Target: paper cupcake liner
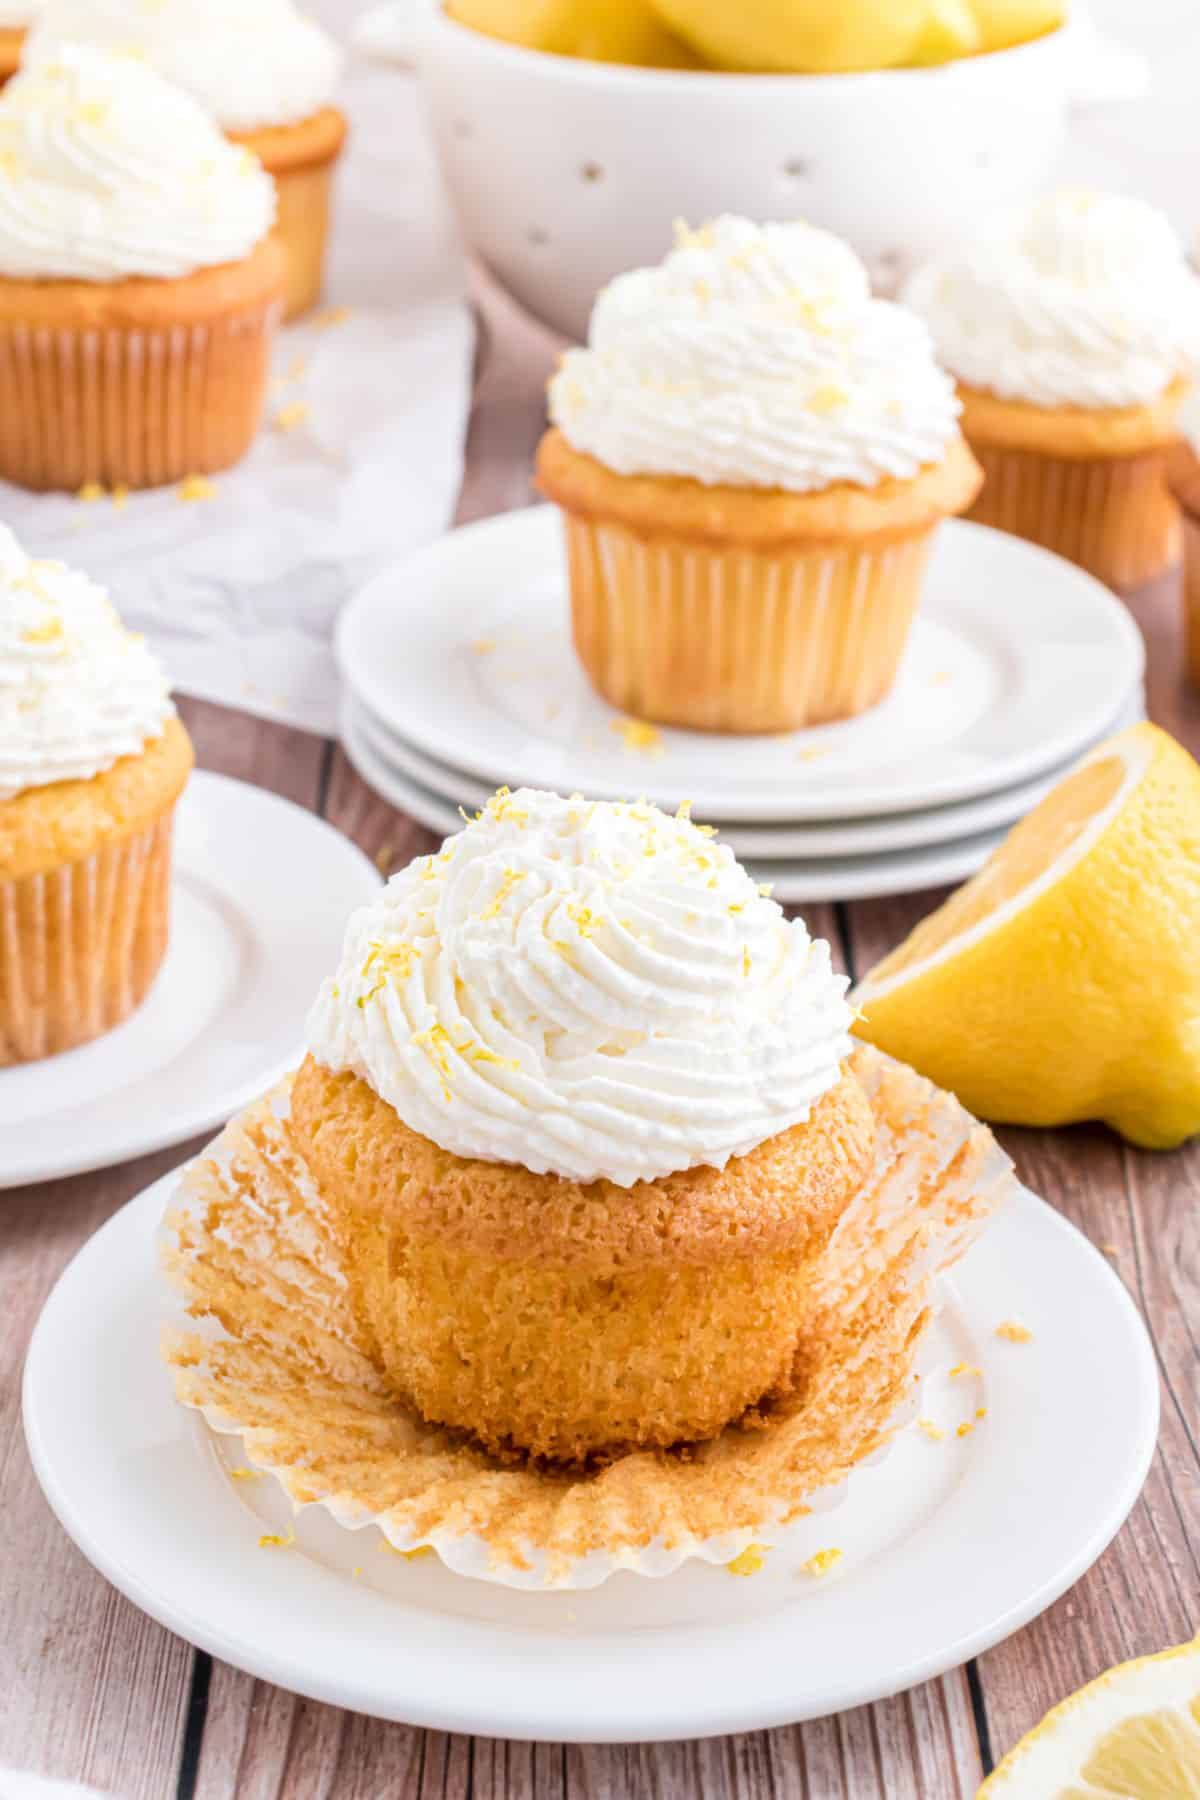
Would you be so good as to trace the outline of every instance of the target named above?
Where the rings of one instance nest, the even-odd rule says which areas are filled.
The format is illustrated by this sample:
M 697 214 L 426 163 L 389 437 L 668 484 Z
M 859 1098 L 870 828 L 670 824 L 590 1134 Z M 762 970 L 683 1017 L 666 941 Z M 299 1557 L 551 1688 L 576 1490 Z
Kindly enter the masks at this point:
M 1123 456 L 1067 459 L 1042 452 L 987 446 L 973 440 L 970 446 L 985 472 L 984 484 L 967 518 L 1009 532 L 1058 553 L 1113 587 L 1135 587 L 1153 578 L 1176 561 L 1179 553 L 1179 514 L 1167 484 L 1166 447 Z
M 157 975 L 168 940 L 173 807 L 149 828 L 82 861 L 0 883 L 0 1067 L 37 1059 L 80 1045 L 115 1027 L 140 1005 Z
M 0 413 L 0 478 L 36 490 L 75 490 L 89 482 L 138 488 L 169 484 L 191 473 L 217 472 L 243 457 L 258 429 L 266 387 L 271 336 L 279 315 L 278 301 L 209 322 L 157 329 L 43 327 L 31 322 L 0 325 L 0 391 L 7 399 Z
M 642 718 L 689 728 L 738 733 L 784 731 L 857 714 L 880 700 L 892 684 L 913 618 L 933 529 L 885 542 L 865 539 L 840 546 L 718 547 L 693 542 L 644 538 L 612 521 L 565 513 L 575 647 L 593 685 L 614 707 Z
M 350 1530 L 375 1525 L 398 1551 L 430 1546 L 452 1570 L 509 1585 L 530 1588 L 594 1586 L 620 1568 L 661 1576 L 691 1557 L 722 1564 L 809 1510 L 833 1504 L 850 1474 L 884 1446 L 916 1405 L 915 1357 L 931 1313 L 931 1283 L 966 1248 L 1012 1183 L 1010 1160 L 953 1098 L 867 1045 L 855 1050 L 852 1065 L 872 1099 L 878 1125 L 876 1167 L 833 1235 L 819 1298 L 820 1321 L 794 1397 L 710 1442 L 676 1452 L 628 1454 L 595 1471 L 559 1470 L 493 1458 L 461 1435 L 426 1423 L 391 1397 L 354 1309 L 335 1217 L 311 1179 L 289 1131 L 289 1083 L 242 1115 L 183 1177 L 161 1234 L 163 1265 L 182 1308 L 165 1330 L 163 1349 L 181 1403 L 198 1411 L 215 1431 L 240 1435 L 252 1465 L 277 1477 L 296 1507 L 319 1505 Z
M 334 160 L 275 173 L 277 197 L 276 235 L 287 254 L 287 279 L 284 308 L 284 321 L 291 320 L 313 308 L 319 301 L 323 285 L 325 256 L 331 209 Z

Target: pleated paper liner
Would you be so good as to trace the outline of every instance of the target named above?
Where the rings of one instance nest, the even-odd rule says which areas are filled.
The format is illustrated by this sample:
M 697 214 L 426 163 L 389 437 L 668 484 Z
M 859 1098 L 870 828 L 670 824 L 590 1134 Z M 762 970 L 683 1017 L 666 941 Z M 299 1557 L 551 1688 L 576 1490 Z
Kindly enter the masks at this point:
M 1067 458 L 1042 451 L 985 445 L 972 438 L 971 447 L 986 476 L 982 490 L 965 517 L 1018 536 L 1061 555 L 1114 588 L 1135 587 L 1154 578 L 1177 561 L 1180 545 L 1179 513 L 1167 485 L 1167 453 L 1163 446 L 1121 456 Z
M 146 829 L 86 859 L 44 872 L 0 882 L 0 1067 L 52 1055 L 91 1040 L 122 1022 L 144 999 L 161 965 L 168 938 L 173 807 Z
M 251 1465 L 275 1475 L 297 1508 L 317 1504 L 350 1530 L 375 1524 L 398 1551 L 430 1546 L 452 1570 L 517 1587 L 591 1587 L 618 1569 L 662 1576 L 690 1557 L 723 1564 L 788 1520 L 832 1503 L 851 1472 L 880 1452 L 916 1408 L 915 1356 L 931 1315 L 933 1283 L 965 1250 L 1013 1184 L 1010 1160 L 953 1098 L 868 1046 L 860 1046 L 852 1063 L 873 1101 L 878 1130 L 876 1167 L 834 1234 L 815 1332 L 796 1394 L 788 1404 L 729 1428 L 713 1442 L 665 1453 L 630 1453 L 595 1471 L 566 1471 L 497 1461 L 460 1435 L 426 1424 L 390 1396 L 352 1306 L 334 1222 L 288 1132 L 288 1083 L 244 1113 L 182 1178 L 162 1231 L 162 1265 L 183 1306 L 165 1329 L 163 1350 L 181 1403 L 200 1412 L 213 1430 L 240 1435 Z
M 565 512 L 574 642 L 588 676 L 601 695 L 622 712 L 678 727 L 739 733 L 787 731 L 860 713 L 883 698 L 892 685 L 914 616 L 933 535 L 932 527 L 893 538 L 755 548 L 645 538 L 621 523 Z
M 1172 449 L 1169 467 L 1172 490 L 1181 510 L 1183 572 L 1182 589 L 1184 649 L 1188 676 L 1193 686 L 1200 687 L 1200 458 L 1184 439 Z

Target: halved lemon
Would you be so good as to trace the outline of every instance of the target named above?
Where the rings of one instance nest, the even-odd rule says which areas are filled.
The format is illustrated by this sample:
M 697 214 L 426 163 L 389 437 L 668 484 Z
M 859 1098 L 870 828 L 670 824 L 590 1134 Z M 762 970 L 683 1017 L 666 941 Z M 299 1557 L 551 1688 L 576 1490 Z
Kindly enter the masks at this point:
M 1004 1759 L 978 1791 L 977 1800 L 1161 1800 L 1200 1800 L 1200 1638 L 1180 1647 L 1118 1665 L 1056 1706 Z
M 1200 767 L 1177 742 L 1155 726 L 1141 724 L 1119 734 L 1092 752 L 1016 827 L 978 875 L 952 895 L 866 976 L 855 992 L 861 1035 L 956 1093 L 969 1109 L 989 1120 L 1036 1126 L 1102 1118 L 1136 1144 L 1166 1149 L 1200 1131 Z

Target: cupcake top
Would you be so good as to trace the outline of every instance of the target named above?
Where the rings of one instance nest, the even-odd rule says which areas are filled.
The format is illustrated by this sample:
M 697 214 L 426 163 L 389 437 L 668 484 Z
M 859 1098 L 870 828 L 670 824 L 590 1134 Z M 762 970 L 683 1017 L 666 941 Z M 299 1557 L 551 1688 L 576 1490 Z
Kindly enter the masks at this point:
M 136 59 L 78 45 L 22 70 L 0 94 L 0 277 L 23 279 L 73 279 L 102 282 L 134 277 L 176 278 L 247 257 L 272 228 L 275 208 L 275 185 L 249 151 L 229 144 L 199 105 Z
M 358 1074 L 411 1128 L 451 1153 L 588 1182 L 605 1178 L 624 1187 L 703 1164 L 717 1168 L 807 1117 L 814 1102 L 836 1083 L 849 1046 L 845 979 L 832 971 L 829 949 L 763 893 L 710 831 L 651 807 L 502 789 L 467 828 L 390 880 L 377 899 L 351 917 L 337 974 L 323 986 L 309 1021 L 309 1047 L 319 1064 Z
M 593 456 L 617 474 L 688 477 L 702 483 L 815 491 L 843 482 L 871 488 L 887 478 L 912 479 L 924 465 L 940 462 L 957 434 L 957 406 L 952 383 L 937 366 L 924 324 L 904 308 L 871 298 L 866 270 L 843 241 L 803 223 L 757 225 L 726 215 L 695 231 L 677 226 L 676 246 L 660 266 L 625 273 L 600 293 L 592 312 L 588 347 L 567 352 L 549 388 L 550 415 L 572 447 Z
M 1030 208 L 1003 216 L 973 242 L 916 272 L 905 298 L 927 320 L 943 362 L 962 383 L 1004 398 L 1044 407 L 1067 406 L 1101 409 L 1146 405 L 1158 399 L 1200 353 L 1200 286 L 1166 217 L 1140 200 L 1121 195 L 1064 189 L 1045 196 Z
M 60 562 L 29 558 L 8 528 L 0 526 L 0 803 L 26 790 L 65 780 L 91 779 L 161 735 L 174 710 L 164 674 L 140 637 L 124 629 L 103 588 Z
M 25 48 L 25 63 L 59 54 L 64 46 L 79 42 L 139 55 L 165 78 L 192 95 L 228 131 L 297 123 L 331 103 L 341 72 L 342 58 L 339 47 L 319 26 L 302 16 L 291 0 L 42 0 L 38 20 Z

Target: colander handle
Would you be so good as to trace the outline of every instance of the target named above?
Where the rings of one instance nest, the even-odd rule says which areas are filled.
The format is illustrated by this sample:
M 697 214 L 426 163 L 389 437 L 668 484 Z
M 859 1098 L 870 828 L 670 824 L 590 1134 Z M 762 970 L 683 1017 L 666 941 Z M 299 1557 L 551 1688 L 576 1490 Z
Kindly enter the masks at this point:
M 356 21 L 352 40 L 358 51 L 371 59 L 394 66 L 413 67 L 420 64 L 429 41 L 430 32 L 441 9 L 440 0 L 385 0 L 384 4 L 373 7 Z

